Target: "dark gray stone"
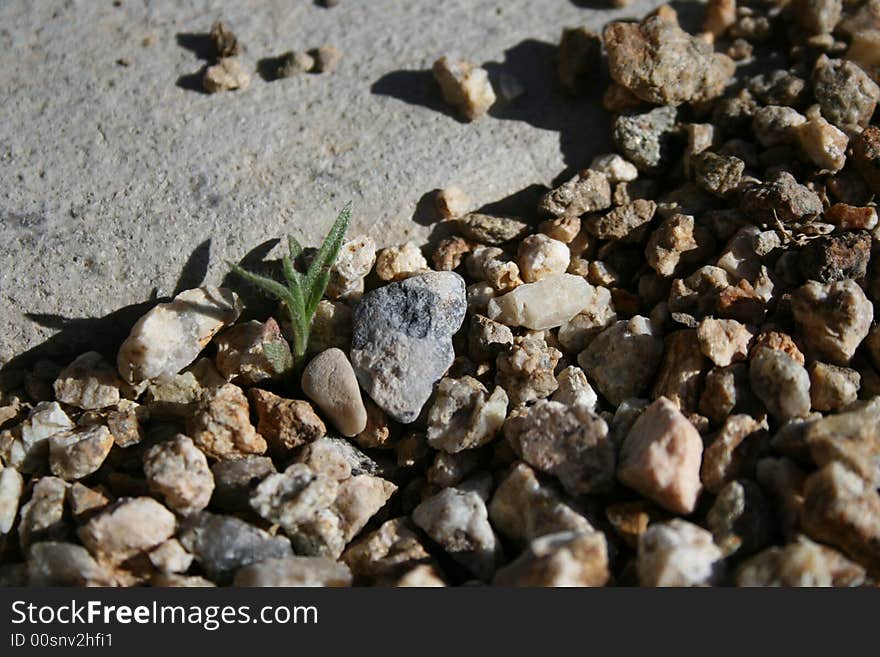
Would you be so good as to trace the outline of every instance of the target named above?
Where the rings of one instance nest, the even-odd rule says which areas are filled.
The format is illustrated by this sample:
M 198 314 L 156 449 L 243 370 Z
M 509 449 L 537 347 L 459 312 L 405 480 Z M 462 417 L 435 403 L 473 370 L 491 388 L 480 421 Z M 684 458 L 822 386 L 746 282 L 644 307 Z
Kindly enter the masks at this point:
M 239 459 L 226 460 L 217 462 L 211 469 L 214 478 L 215 488 L 211 501 L 211 505 L 226 511 L 238 511 L 250 509 L 248 502 L 250 494 L 260 481 L 276 471 L 271 459 L 267 457 L 250 455 Z
M 351 360 L 361 386 L 380 407 L 396 420 L 403 423 L 414 422 L 437 382 L 453 362 L 454 354 L 451 337 L 461 327 L 466 311 L 465 282 L 459 275 L 452 272 L 431 272 L 381 287 L 365 295 L 355 310 L 351 354 Z
M 641 171 L 650 173 L 657 170 L 669 155 L 670 143 L 676 122 L 677 112 L 675 107 L 663 105 L 643 114 L 621 115 L 615 120 L 613 126 L 613 138 L 621 153 Z
M 193 554 L 209 578 L 220 583 L 228 582 L 239 568 L 268 559 L 292 556 L 293 552 L 289 540 L 281 536 L 274 536 L 244 521 L 232 516 L 220 516 L 204 512 L 193 518 L 180 535 L 179 540 L 186 549 Z

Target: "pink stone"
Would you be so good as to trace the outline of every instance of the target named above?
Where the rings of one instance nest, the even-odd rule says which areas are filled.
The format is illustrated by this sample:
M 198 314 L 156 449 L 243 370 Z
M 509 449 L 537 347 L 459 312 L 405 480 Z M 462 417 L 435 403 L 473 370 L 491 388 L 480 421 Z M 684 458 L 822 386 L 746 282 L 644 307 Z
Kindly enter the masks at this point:
M 702 440 L 697 430 L 668 398 L 660 397 L 645 410 L 631 428 L 623 444 L 617 475 L 619 480 L 672 512 L 686 514 L 693 512 L 701 487 L 699 476 L 703 446 Z

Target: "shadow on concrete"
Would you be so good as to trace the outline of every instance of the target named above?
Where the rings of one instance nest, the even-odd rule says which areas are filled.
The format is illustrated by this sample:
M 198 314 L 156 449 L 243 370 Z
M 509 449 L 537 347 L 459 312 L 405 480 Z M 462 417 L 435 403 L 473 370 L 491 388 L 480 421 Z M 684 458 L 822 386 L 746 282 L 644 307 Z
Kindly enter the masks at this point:
M 203 80 L 205 71 L 209 65 L 206 64 L 197 71 L 193 73 L 183 75 L 177 78 L 176 82 L 176 86 L 185 90 L 205 94 L 209 93 L 204 88 L 202 80 Z
M 598 10 L 606 10 L 615 8 L 613 0 L 569 0 L 573 5 L 580 8 Z
M 430 226 L 442 220 L 443 218 L 436 209 L 435 199 L 437 195 L 441 190 L 435 189 L 422 195 L 416 205 L 414 213 L 412 217 L 412 221 L 423 226 Z
M 177 296 L 180 292 L 200 286 L 204 283 L 210 261 L 211 239 L 207 238 L 194 249 L 181 271 L 174 289 L 173 296 Z
M 541 198 L 550 188 L 539 184 L 532 184 L 505 197 L 486 204 L 477 209 L 476 212 L 497 216 L 506 215 L 520 217 L 529 220 L 534 219 L 536 209 Z
M 583 97 L 574 98 L 564 93 L 557 81 L 557 45 L 531 39 L 527 39 L 507 50 L 503 62 L 488 62 L 484 64 L 499 98 L 489 111 L 490 117 L 501 120 L 521 121 L 540 129 L 559 132 L 560 145 L 568 175 L 588 165 L 593 156 L 606 151 L 611 147 L 609 117 L 601 105 L 601 94 L 606 84 L 598 78 L 592 92 Z M 445 102 L 430 70 L 398 70 L 384 75 L 371 86 L 371 93 L 392 97 L 409 104 L 421 106 L 465 122 Z M 501 92 L 510 87 L 519 87 L 523 92 L 506 100 Z
M 215 50 L 208 32 L 203 33 L 178 33 L 175 40 L 179 46 L 193 53 L 198 59 L 206 62 L 198 71 L 178 77 L 176 81 L 176 86 L 182 89 L 206 94 L 202 81 L 206 69 L 215 59 Z
M 257 72 L 264 81 L 269 82 L 275 81 L 279 79 L 278 72 L 281 66 L 282 60 L 282 56 L 270 56 L 258 60 L 257 65 Z
M 201 33 L 180 33 L 176 34 L 176 41 L 179 46 L 195 54 L 198 59 L 207 61 L 211 61 L 215 59 L 215 50 L 208 31 Z
M 564 177 L 587 166 L 595 155 L 608 151 L 612 146 L 610 135 L 610 119 L 600 101 L 606 83 L 598 76 L 588 93 L 581 97 L 573 97 L 562 90 L 557 73 L 557 45 L 533 39 L 527 39 L 505 51 L 503 62 L 488 62 L 484 65 L 496 90 L 501 90 L 512 84 L 522 89 L 522 94 L 509 100 L 500 98 L 488 112 L 491 117 L 502 120 L 521 121 L 534 127 L 559 133 L 560 149 L 567 168 Z
M 65 365 L 79 355 L 87 351 L 97 351 L 111 362 L 115 362 L 119 347 L 128 335 L 134 323 L 155 305 L 168 301 L 171 297 L 159 297 L 155 287 L 145 301 L 126 306 L 101 317 L 66 317 L 58 314 L 25 312 L 24 317 L 43 327 L 58 331 L 42 343 L 15 357 L 0 367 L 0 388 L 7 389 L 18 387 L 20 377 L 23 372 L 32 368 L 41 359 L 55 360 Z M 174 289 L 174 296 L 186 289 L 198 287 L 204 283 L 210 259 L 211 239 L 200 243 L 191 254 L 182 268 Z
M 224 277 L 220 284 L 221 287 L 229 288 L 238 294 L 245 308 L 241 319 L 263 318 L 276 315 L 278 300 L 259 288 L 249 283 L 230 270 Z M 266 260 L 270 252 L 282 241 L 276 237 L 263 242 L 249 251 L 238 263 L 242 267 L 251 272 L 281 281 L 283 277 L 280 259 Z
M 444 102 L 439 88 L 430 70 L 398 70 L 384 75 L 371 86 L 371 93 L 379 95 L 392 97 L 412 105 L 417 105 L 446 115 L 461 123 L 468 123 Z

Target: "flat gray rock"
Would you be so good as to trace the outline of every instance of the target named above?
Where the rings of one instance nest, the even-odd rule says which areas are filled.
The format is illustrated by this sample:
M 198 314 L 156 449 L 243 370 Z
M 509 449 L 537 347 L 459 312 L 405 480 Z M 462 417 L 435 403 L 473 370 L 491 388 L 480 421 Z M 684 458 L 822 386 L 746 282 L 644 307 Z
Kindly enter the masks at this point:
M 462 325 L 467 307 L 464 280 L 455 272 L 432 272 L 380 287 L 365 295 L 355 310 L 351 354 L 351 360 L 360 385 L 380 407 L 402 424 L 413 422 L 430 396 L 435 382 L 440 379 L 453 362 L 454 352 L 451 337 Z

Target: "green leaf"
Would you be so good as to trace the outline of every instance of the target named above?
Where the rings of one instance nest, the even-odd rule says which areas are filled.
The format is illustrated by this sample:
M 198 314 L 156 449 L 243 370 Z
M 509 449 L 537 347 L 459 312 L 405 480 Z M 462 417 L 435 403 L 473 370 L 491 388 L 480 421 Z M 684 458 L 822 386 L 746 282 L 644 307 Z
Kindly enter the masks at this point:
M 324 293 L 329 280 L 329 273 L 337 257 L 343 242 L 345 234 L 351 219 L 351 203 L 349 202 L 338 215 L 332 227 L 306 273 L 304 284 L 305 302 L 307 308 L 315 309 Z
M 298 257 L 303 253 L 303 249 L 299 242 L 292 236 L 288 236 L 288 245 L 289 257 L 292 262 L 295 262 Z
M 279 298 L 281 300 L 287 302 L 290 298 L 289 290 L 279 283 L 269 278 L 248 271 L 233 263 L 229 263 L 230 267 L 232 271 L 246 280 Z
M 340 251 L 351 216 L 350 201 L 339 214 L 305 275 L 295 270 L 294 263 L 303 250 L 298 240 L 288 237 L 288 253 L 282 257 L 282 270 L 287 286 L 267 277 L 250 272 L 233 263 L 229 263 L 231 270 L 249 282 L 278 298 L 287 307 L 293 332 L 293 359 L 303 356 L 306 351 L 312 318 L 329 282 L 331 269 Z M 280 359 L 291 357 L 279 343 L 263 343 L 264 352 L 274 367 L 283 365 Z M 288 369 L 283 367 L 279 372 Z

